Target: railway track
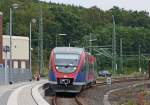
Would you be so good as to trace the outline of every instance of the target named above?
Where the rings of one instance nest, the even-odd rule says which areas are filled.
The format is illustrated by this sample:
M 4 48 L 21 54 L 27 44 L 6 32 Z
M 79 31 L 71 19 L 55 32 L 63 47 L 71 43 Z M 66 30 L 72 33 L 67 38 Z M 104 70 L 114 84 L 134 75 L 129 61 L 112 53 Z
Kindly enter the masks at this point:
M 57 98 L 58 97 L 54 96 L 52 98 L 52 105 L 57 105 Z
M 81 101 L 79 96 L 76 96 L 75 99 L 78 104 L 79 105 L 84 105 L 82 101 Z
M 129 78 L 113 78 L 111 85 L 112 84 L 117 83 L 130 82 L 135 81 L 139 81 L 142 80 L 140 81 L 150 80 L 147 78 L 142 79 L 144 78 L 135 78 L 131 77 Z M 93 87 L 100 86 L 107 85 L 107 82 L 103 81 L 105 82 L 98 82 L 94 85 L 92 85 L 84 89 L 89 89 Z
M 103 86 L 108 84 L 105 82 L 99 82 L 94 85 L 84 88 L 79 94 L 75 96 L 70 98 L 71 97 L 68 98 L 69 97 L 64 98 L 64 96 L 61 97 L 56 95 L 52 97 L 51 98 L 51 105 L 82 105 L 86 105 L 84 101 L 80 96 L 81 93 L 82 95 L 82 92 L 87 90 L 90 89 L 100 86 Z M 112 84 L 119 83 L 127 82 L 140 81 L 144 81 L 149 79 L 141 78 L 120 78 L 122 79 L 118 78 L 120 79 L 116 78 L 118 79 L 113 79 Z M 67 104 L 65 104 L 66 102 L 63 104 L 63 101 L 61 100 L 67 101 L 67 99 L 69 100 Z M 68 103 L 70 102 L 74 103 L 72 104 Z
M 75 102 L 74 103 L 73 105 L 75 104 L 76 102 L 76 105 L 84 105 L 83 102 L 79 96 L 74 96 L 76 97 L 69 99 Z M 62 98 L 55 96 L 52 98 L 52 105 L 58 105 L 62 105 L 62 102 L 61 104 L 57 101 L 60 99 L 62 100 Z M 72 105 L 71 103 L 69 104 L 68 102 L 68 105 Z M 73 103 L 73 102 L 72 101 L 72 103 Z M 65 104 L 64 103 L 64 105 L 65 105 Z

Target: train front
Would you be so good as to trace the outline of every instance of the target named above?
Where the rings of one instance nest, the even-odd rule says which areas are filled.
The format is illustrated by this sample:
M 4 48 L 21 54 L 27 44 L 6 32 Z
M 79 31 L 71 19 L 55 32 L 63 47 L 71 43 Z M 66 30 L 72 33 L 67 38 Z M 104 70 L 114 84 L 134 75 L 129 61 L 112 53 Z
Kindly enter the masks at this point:
M 52 51 L 50 57 L 50 63 L 49 80 L 51 88 L 56 92 L 69 92 L 76 93 L 80 92 L 81 89 L 84 84 L 85 86 L 85 80 L 81 74 L 81 70 L 83 69 L 84 53 L 82 49 L 72 48 L 67 47 L 65 48 L 56 48 L 53 50 Z

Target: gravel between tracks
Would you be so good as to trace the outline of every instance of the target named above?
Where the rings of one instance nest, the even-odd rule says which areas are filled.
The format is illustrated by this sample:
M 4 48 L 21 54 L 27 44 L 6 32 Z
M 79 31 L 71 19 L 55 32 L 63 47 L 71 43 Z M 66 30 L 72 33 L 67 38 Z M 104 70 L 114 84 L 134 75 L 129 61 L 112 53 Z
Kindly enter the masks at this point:
M 109 99 L 112 105 L 126 105 L 128 103 L 139 104 L 141 105 L 142 103 L 140 102 L 144 101 L 142 102 L 146 104 L 143 105 L 150 105 L 150 99 L 149 101 L 150 97 L 150 83 L 149 85 L 150 81 L 147 85 L 147 83 L 143 85 L 139 85 L 135 87 L 132 87 L 117 91 L 111 93 L 109 97 Z
M 129 87 L 127 86 L 132 86 L 133 84 L 137 84 L 142 82 L 140 81 L 133 81 L 131 82 L 132 81 L 128 82 L 116 83 L 110 85 L 106 85 L 93 87 L 83 91 L 79 96 L 81 98 L 84 105 L 104 105 L 103 102 L 104 95 L 109 91 L 112 90 L 120 88 Z M 77 105 L 77 102 L 76 104 L 73 98 L 66 98 L 66 97 L 64 98 L 62 97 L 58 99 L 57 102 L 62 104 L 59 105 Z M 45 100 L 49 101 L 50 105 L 51 103 L 51 97 L 46 97 L 47 99 Z
M 79 105 L 76 103 L 74 98 L 59 98 L 57 102 L 58 103 L 62 103 L 60 104 L 58 105 Z
M 58 105 L 74 105 L 78 105 L 75 100 L 74 98 L 61 98 L 57 97 L 57 101 Z M 45 98 L 50 104 L 51 105 L 52 105 L 52 97 L 47 97 Z M 59 104 L 59 103 L 60 103 L 61 104 Z
M 85 105 L 104 105 L 103 102 L 104 95 L 109 91 L 114 89 L 126 87 L 130 85 L 136 84 L 137 83 L 141 83 L 137 81 L 138 82 L 129 82 L 117 83 L 110 85 L 100 86 L 94 87 L 85 91 L 83 91 L 83 93 L 79 96 L 86 102 L 88 103 Z

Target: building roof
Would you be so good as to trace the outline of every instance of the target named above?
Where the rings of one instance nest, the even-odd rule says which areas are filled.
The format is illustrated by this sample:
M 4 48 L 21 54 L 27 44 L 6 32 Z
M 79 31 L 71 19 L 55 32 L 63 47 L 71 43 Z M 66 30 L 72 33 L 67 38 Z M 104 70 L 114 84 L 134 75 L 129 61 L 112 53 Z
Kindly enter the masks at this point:
M 12 39 L 21 40 L 29 40 L 29 38 L 28 37 L 20 36 L 12 36 Z M 8 35 L 3 35 L 3 38 L 10 38 L 10 36 Z

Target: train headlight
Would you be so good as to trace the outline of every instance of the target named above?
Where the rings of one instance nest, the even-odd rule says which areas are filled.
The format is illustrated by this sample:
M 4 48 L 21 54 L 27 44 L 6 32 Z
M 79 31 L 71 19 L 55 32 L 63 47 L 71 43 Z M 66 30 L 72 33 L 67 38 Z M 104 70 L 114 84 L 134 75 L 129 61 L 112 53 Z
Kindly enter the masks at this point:
M 59 69 L 58 65 L 57 67 L 56 65 L 56 69 Z
M 76 67 L 74 67 L 73 70 L 76 70 Z

